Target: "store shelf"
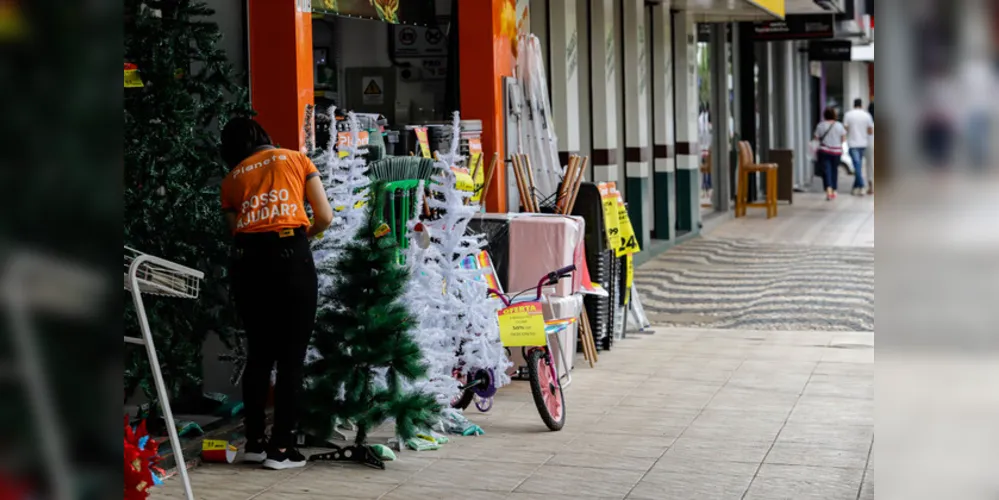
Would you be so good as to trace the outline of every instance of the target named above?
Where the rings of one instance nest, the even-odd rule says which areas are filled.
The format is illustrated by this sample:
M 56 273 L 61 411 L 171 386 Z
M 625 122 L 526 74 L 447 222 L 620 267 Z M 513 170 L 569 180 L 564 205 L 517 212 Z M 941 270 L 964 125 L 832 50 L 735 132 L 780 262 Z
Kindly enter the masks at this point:
M 140 293 L 144 294 L 177 297 L 178 298 L 197 299 L 200 292 L 200 281 L 205 277 L 202 272 L 179 265 L 125 246 L 124 251 L 124 289 L 132 292 L 132 282 L 129 278 L 129 273 L 133 265 L 138 262 L 135 272 Z

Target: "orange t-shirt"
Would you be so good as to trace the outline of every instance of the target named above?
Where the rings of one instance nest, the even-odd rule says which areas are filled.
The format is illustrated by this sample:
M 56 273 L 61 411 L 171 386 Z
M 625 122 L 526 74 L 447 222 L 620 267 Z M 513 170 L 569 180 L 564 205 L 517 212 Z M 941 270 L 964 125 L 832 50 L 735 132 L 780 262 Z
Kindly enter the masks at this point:
M 308 227 L 310 223 L 304 207 L 304 188 L 307 180 L 320 174 L 314 164 L 302 153 L 286 149 L 270 148 L 255 152 L 231 171 L 221 183 L 221 201 L 223 211 L 236 213 L 238 217 L 234 233 L 252 233 L 276 231 L 288 228 Z

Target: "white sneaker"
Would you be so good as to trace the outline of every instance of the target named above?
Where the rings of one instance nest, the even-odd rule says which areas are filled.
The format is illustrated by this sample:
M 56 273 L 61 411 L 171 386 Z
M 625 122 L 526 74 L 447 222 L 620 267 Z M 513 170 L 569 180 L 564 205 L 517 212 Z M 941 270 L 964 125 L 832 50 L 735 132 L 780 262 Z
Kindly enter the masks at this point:
M 266 442 L 262 441 L 256 443 L 248 442 L 246 445 L 243 458 L 244 462 L 253 463 L 262 463 L 267 458 L 266 447 Z
M 305 467 L 307 459 L 294 448 L 289 447 L 283 453 L 275 448 L 272 448 L 266 459 L 263 462 L 263 466 L 268 469 L 277 470 Z

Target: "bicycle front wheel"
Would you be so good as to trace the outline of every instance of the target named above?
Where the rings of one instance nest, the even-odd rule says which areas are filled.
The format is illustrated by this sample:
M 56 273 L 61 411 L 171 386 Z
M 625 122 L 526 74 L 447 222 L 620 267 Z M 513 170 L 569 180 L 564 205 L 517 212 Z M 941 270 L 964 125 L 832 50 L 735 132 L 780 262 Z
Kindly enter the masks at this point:
M 529 380 L 531 385 L 532 393 L 537 409 L 543 421 L 550 430 L 557 431 L 564 427 L 565 417 L 565 409 L 564 398 L 560 381 L 552 375 L 551 359 L 541 348 L 530 351 L 527 361 Z

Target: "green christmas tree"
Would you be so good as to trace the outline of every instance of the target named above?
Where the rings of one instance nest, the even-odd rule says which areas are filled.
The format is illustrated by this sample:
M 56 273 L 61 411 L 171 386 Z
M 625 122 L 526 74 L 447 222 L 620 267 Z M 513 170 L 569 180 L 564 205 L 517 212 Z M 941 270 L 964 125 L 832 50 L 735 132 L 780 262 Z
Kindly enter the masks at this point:
M 318 272 L 331 280 L 320 286 L 317 322 L 312 345 L 320 359 L 310 360 L 305 369 L 306 382 L 303 397 L 302 430 L 322 441 L 332 436 L 336 420 L 353 422 L 358 428 L 355 444 L 362 453 L 355 453 L 354 460 L 363 460 L 363 447 L 371 430 L 390 418 L 395 419 L 397 435 L 404 439 L 412 438 L 418 429 L 429 427 L 439 409 L 432 395 L 406 393 L 401 385 L 404 380 L 412 381 L 425 375 L 426 367 L 422 364 L 420 349 L 409 334 L 417 322 L 401 299 L 410 278 L 407 269 L 398 264 L 395 243 L 387 233 L 388 226 L 381 221 L 380 210 L 368 203 L 366 223 L 337 259 L 320 262 Z M 372 186 L 372 192 L 379 192 L 380 184 Z
M 221 38 L 218 26 L 207 18 L 215 13 L 202 2 L 193 0 L 124 0 L 124 62 L 135 65 L 141 85 L 124 89 L 124 244 L 205 272 L 201 295 L 197 301 L 149 298 L 145 304 L 171 398 L 178 401 L 177 410 L 184 408 L 184 402 L 198 401 L 201 395 L 202 345 L 207 335 L 215 332 L 229 344 L 237 324 L 226 281 L 229 236 L 220 213 L 219 184 L 227 171 L 217 152 L 222 122 L 234 112 L 250 113 L 246 92 L 218 44 Z M 142 348 L 125 349 L 125 379 L 126 399 L 138 384 L 151 396 L 148 365 Z M 128 300 L 124 320 L 127 335 L 139 336 L 134 312 Z

